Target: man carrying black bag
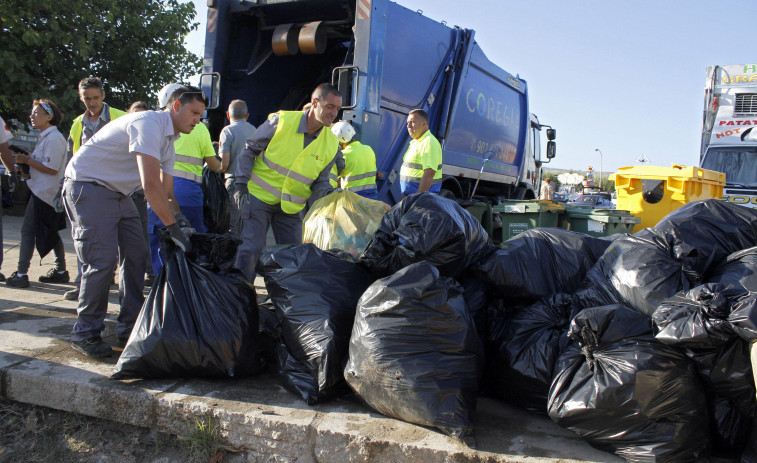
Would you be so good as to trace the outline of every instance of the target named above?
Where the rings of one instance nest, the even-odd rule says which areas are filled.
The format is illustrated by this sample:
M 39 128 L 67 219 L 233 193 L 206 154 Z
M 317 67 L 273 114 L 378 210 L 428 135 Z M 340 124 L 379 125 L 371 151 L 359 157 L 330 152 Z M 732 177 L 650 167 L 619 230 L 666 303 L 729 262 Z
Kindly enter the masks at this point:
M 71 222 L 75 248 L 83 268 L 77 320 L 72 331 L 72 348 L 90 357 L 106 357 L 112 355 L 112 348 L 101 339 L 107 309 L 110 280 L 120 253 L 123 259 L 119 289 L 121 309 L 118 319 L 117 332 L 119 343 L 126 343 L 144 300 L 143 287 L 146 250 L 139 213 L 129 195 L 141 186 L 152 209 L 167 227 L 170 237 L 182 250 L 189 251 L 190 240 L 181 228 L 189 223 L 181 213 L 173 193 L 174 142 L 181 133 L 189 133 L 198 124 L 207 104 L 206 96 L 197 88 L 181 87 L 172 94 L 166 111 L 148 111 L 129 114 L 111 122 L 91 138 L 70 162 L 66 170 L 63 193 L 67 215 Z

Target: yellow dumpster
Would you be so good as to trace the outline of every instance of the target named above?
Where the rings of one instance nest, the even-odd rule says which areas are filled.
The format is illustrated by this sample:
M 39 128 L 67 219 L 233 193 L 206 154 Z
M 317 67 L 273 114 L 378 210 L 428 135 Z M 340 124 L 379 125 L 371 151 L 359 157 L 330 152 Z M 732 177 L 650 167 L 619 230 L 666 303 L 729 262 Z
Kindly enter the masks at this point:
M 690 166 L 675 165 L 671 167 L 649 166 L 640 166 L 622 167 L 610 176 L 610 180 L 615 182 L 617 194 L 617 209 L 627 210 L 642 220 L 634 229 L 638 230 L 654 226 L 666 215 L 685 204 L 702 199 L 721 199 L 725 182 L 725 173 Z

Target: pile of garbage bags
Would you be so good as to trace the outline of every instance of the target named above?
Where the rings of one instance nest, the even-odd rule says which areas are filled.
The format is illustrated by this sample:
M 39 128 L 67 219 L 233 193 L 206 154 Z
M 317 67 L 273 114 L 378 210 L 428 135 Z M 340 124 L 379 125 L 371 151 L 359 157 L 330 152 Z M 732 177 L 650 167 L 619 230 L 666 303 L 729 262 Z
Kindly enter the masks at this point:
M 595 446 L 633 462 L 685 462 L 706 460 L 711 456 L 741 457 L 743 461 L 757 461 L 757 405 L 749 348 L 757 339 L 757 211 L 716 200 L 695 201 L 676 210 L 651 229 L 599 238 L 555 228 L 531 229 L 496 247 L 473 216 L 453 201 L 428 193 L 411 195 L 386 212 L 358 258 L 355 247 L 325 250 L 312 243 L 266 248 L 255 270 L 264 277 L 270 300 L 265 306 L 254 305 L 254 291 L 242 294 L 242 281 L 232 268 L 214 273 L 243 297 L 251 297 L 247 304 L 233 301 L 236 330 L 224 331 L 222 357 L 210 343 L 192 358 L 196 366 L 170 357 L 159 327 L 152 320 L 164 316 L 197 317 L 179 296 L 168 297 L 167 286 L 176 291 L 182 284 L 167 285 L 165 279 L 194 270 L 196 256 L 170 255 L 164 271 L 153 290 L 113 377 L 254 374 L 267 364 L 274 364 L 285 386 L 311 405 L 350 393 L 378 413 L 433 428 L 475 447 L 474 418 L 477 396 L 485 394 L 549 417 Z M 201 330 L 176 337 L 205 337 L 210 335 Z M 215 260 L 205 259 L 203 270 Z

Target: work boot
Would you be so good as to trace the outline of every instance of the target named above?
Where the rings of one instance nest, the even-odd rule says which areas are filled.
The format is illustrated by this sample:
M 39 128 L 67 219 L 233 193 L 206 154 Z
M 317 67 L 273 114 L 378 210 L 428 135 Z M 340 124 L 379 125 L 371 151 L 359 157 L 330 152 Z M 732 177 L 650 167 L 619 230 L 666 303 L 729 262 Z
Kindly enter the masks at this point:
M 55 269 L 51 269 L 47 274 L 39 277 L 39 281 L 45 283 L 67 283 L 70 281 L 70 277 L 68 271 L 64 270 L 60 271 Z
M 6 279 L 6 285 L 9 286 L 19 288 L 25 288 L 30 286 L 28 278 L 28 275 L 20 276 L 22 277 L 17 276 L 17 272 L 13 272 L 11 276 Z
M 80 287 L 77 285 L 75 288 L 64 293 L 64 299 L 72 301 L 76 301 L 79 297 Z
M 3 273 L 0 273 L 0 282 L 4 282 L 6 279 Z
M 98 336 L 80 341 L 72 341 L 72 345 L 73 349 L 87 356 L 97 358 L 102 358 L 111 356 L 113 352 L 110 346 L 106 343 L 102 341 L 101 337 Z

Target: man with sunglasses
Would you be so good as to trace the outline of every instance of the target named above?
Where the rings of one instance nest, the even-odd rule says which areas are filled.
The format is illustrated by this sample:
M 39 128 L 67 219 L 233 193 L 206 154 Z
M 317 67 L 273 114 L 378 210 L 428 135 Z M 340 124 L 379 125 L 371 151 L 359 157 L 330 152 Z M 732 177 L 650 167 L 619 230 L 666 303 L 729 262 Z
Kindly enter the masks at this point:
M 173 193 L 173 176 L 175 157 L 174 142 L 180 134 L 190 133 L 206 109 L 207 100 L 197 88 L 181 87 L 172 94 L 165 111 L 145 111 L 125 115 L 103 127 L 82 147 L 66 168 L 63 192 L 66 211 L 71 222 L 75 248 L 83 269 L 77 319 L 72 331 L 72 348 L 90 357 L 106 357 L 112 354 L 111 347 L 101 339 L 107 309 L 110 280 L 120 257 L 119 301 L 121 306 L 116 329 L 119 345 L 126 342 L 143 303 L 143 284 L 146 250 L 139 213 L 130 195 L 141 186 L 153 210 L 167 227 L 169 235 L 179 248 L 189 252 L 192 245 L 176 219 L 181 213 Z
M 200 233 L 208 232 L 204 222 L 202 180 L 203 165 L 206 164 L 210 170 L 220 175 L 221 162 L 215 157 L 215 152 L 209 131 L 204 123 L 198 123 L 189 134 L 183 134 L 175 141 L 174 145 L 176 156 L 173 175 L 174 179 L 174 195 L 182 213 L 177 219 L 182 228 L 191 228 Z M 159 230 L 164 228 L 164 224 L 149 205 L 147 212 L 151 261 L 154 275 L 159 274 L 163 266 L 159 243 Z M 174 83 L 164 86 L 158 94 L 158 101 L 160 110 L 166 108 L 173 93 L 184 87 L 179 84 Z
M 329 128 L 339 112 L 342 99 L 337 89 L 329 84 L 321 84 L 311 94 L 311 106 L 305 111 L 280 111 L 270 115 L 247 142 L 237 161 L 235 201 L 240 212 L 242 243 L 238 249 L 235 265 L 252 281 L 255 275 L 255 268 L 264 244 L 268 228 L 272 227 L 277 244 L 300 244 L 302 237 L 302 214 L 304 207 L 333 190 L 329 182 L 332 166 L 336 163 L 339 171 L 343 171 L 344 163 L 337 139 Z

